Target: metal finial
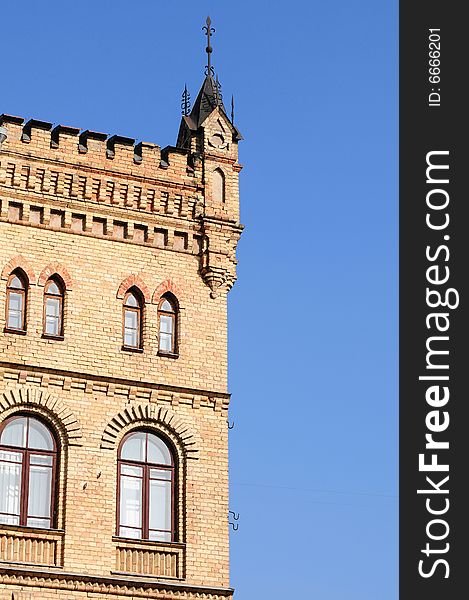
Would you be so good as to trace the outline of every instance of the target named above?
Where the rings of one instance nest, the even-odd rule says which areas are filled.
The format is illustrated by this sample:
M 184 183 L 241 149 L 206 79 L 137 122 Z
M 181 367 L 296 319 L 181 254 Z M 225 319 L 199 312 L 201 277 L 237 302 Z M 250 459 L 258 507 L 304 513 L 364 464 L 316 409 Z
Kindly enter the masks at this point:
M 207 44 L 206 51 L 208 58 L 207 57 L 206 75 L 211 76 L 214 74 L 214 70 L 211 64 L 211 54 L 213 50 L 211 46 L 211 33 L 215 33 L 215 29 L 211 27 L 211 20 L 209 15 L 206 20 L 206 25 L 202 29 L 204 30 L 207 37 Z
M 181 110 L 183 115 L 186 116 L 189 114 L 191 106 L 190 98 L 190 94 L 187 89 L 187 85 L 186 84 L 184 90 L 182 94 L 181 106 Z
M 221 83 L 220 83 L 218 78 L 218 74 L 217 73 L 215 82 L 216 84 L 216 98 L 218 103 L 221 103 L 222 101 L 222 88 Z
M 231 121 L 232 125 L 234 125 L 235 111 L 234 95 L 232 95 L 231 100 Z

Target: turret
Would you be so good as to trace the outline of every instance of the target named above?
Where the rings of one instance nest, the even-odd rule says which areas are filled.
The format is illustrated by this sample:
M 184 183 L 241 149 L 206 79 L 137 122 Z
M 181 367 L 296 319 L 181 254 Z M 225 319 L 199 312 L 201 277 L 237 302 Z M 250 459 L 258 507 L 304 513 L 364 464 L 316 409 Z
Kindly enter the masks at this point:
M 238 142 L 243 139 L 234 122 L 234 109 L 231 120 L 227 115 L 222 96 L 220 83 L 211 63 L 211 35 L 214 31 L 209 16 L 204 27 L 207 38 L 207 63 L 204 80 L 190 113 L 187 87 L 183 95 L 183 113 L 176 146 L 189 152 L 189 162 L 195 166 L 202 163 L 204 194 L 204 212 L 202 217 L 205 236 L 201 272 L 207 284 L 211 287 L 213 296 L 224 289 L 229 290 L 236 279 L 235 267 L 236 263 L 235 250 L 242 228 L 239 223 L 239 173 L 242 167 L 238 162 Z

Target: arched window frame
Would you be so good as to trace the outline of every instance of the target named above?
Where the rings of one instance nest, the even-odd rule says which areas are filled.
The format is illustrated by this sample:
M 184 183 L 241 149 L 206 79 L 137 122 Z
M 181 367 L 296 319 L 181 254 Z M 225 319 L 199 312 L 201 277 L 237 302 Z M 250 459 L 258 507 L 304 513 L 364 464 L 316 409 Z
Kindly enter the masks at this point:
M 178 485 L 178 471 L 176 459 L 176 452 L 171 442 L 159 432 L 145 428 L 131 430 L 123 437 L 118 447 L 117 474 L 117 495 L 116 518 L 116 535 L 124 538 L 166 543 L 178 541 L 178 521 L 177 517 L 178 505 L 177 493 Z M 169 539 L 150 539 L 149 517 L 150 511 L 150 481 L 154 479 L 150 477 L 152 469 L 157 470 L 163 470 L 170 473 L 171 499 L 171 530 L 157 530 L 169 534 Z M 121 524 L 122 478 L 130 475 L 122 474 L 122 469 L 125 465 L 135 468 L 142 468 L 142 476 L 137 478 L 142 480 L 141 501 L 140 507 L 141 513 L 141 528 L 128 526 Z M 164 465 L 147 461 L 125 459 L 121 458 L 123 448 L 127 440 L 132 436 L 139 433 L 146 434 L 146 443 L 148 448 L 148 435 L 154 436 L 164 443 L 169 453 L 171 460 L 171 465 Z M 121 533 L 121 529 L 142 529 L 141 537 L 124 535 Z
M 65 284 L 59 276 L 55 275 L 47 280 L 44 288 L 43 311 L 43 337 L 54 339 L 63 339 L 64 335 L 64 315 L 65 293 Z M 47 319 L 48 317 L 47 312 L 48 300 L 54 301 L 58 301 L 58 313 L 56 321 L 57 326 L 55 332 L 47 332 Z M 58 293 L 52 293 L 49 291 L 53 284 L 58 288 Z
M 122 309 L 122 349 L 127 351 L 142 352 L 143 350 L 143 328 L 144 306 L 144 300 L 143 295 L 138 288 L 132 287 L 124 294 Z M 136 344 L 133 345 L 126 343 L 126 314 L 127 312 L 135 314 L 137 319 L 136 333 L 137 337 Z M 138 306 L 131 306 L 127 304 L 129 299 L 132 296 L 136 301 Z
M 27 318 L 26 320 L 29 283 L 27 276 L 21 269 L 15 269 L 10 275 L 7 281 L 6 296 L 5 330 L 9 332 L 16 333 L 25 334 L 26 332 Z M 12 322 L 12 313 L 10 309 L 12 295 L 18 295 L 21 299 L 20 319 L 21 319 L 20 327 L 15 327 Z M 15 278 L 16 278 L 21 282 L 22 288 L 17 287 L 13 287 Z
M 55 432 L 45 421 L 30 413 L 20 413 L 9 417 L 0 424 L 0 464 L 21 465 L 21 474 L 19 478 L 19 510 L 18 514 L 10 513 L 2 513 L 11 517 L 18 517 L 18 523 L 13 525 L 22 527 L 33 527 L 39 529 L 54 529 L 56 525 L 56 514 L 58 490 L 58 479 L 59 447 Z M 29 511 L 31 480 L 31 473 L 35 466 L 51 469 L 50 486 L 49 511 L 48 515 L 30 515 Z M 2 436 L 7 426 L 18 419 L 27 419 L 27 438 L 24 445 L 10 445 L 3 443 Z M 38 422 L 47 430 L 52 441 L 52 450 L 47 450 L 30 447 L 29 442 L 30 420 Z M 49 521 L 48 525 L 32 524 L 28 522 L 32 520 Z M 47 457 L 51 458 L 50 465 L 38 462 L 38 456 L 43 459 Z M 21 455 L 21 461 L 15 461 L 11 460 L 13 454 Z M 31 464 L 31 459 L 36 460 L 36 464 Z M 4 520 L 0 519 L 0 523 L 7 524 Z M 10 454 L 10 461 L 7 455 Z
M 158 305 L 158 355 L 177 357 L 178 355 L 179 313 L 179 306 L 176 297 L 168 292 L 160 298 Z M 168 323 L 170 318 L 172 330 L 170 344 L 170 349 L 163 348 L 163 338 L 168 335 L 168 331 L 162 331 L 163 323 Z M 171 311 L 164 309 L 165 302 L 169 303 L 172 309 Z

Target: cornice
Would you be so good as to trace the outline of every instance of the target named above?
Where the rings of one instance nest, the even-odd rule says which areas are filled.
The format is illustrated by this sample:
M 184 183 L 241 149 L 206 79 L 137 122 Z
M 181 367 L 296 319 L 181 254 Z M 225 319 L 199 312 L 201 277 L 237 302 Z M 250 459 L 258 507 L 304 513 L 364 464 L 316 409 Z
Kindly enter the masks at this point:
M 91 592 L 136 598 L 152 598 L 156 600 L 167 599 L 170 593 L 171 598 L 189 600 L 200 598 L 210 600 L 217 600 L 221 598 L 231 598 L 234 592 L 232 588 L 193 585 L 183 582 L 170 582 L 153 578 L 138 576 L 138 578 L 119 575 L 104 576 L 67 572 L 60 570 L 43 569 L 20 565 L 0 565 L 0 581 L 5 585 L 16 585 L 54 589 L 68 590 L 78 592 Z
M 173 386 L 157 382 L 144 382 L 136 380 L 50 368 L 36 365 L 18 364 L 7 361 L 0 361 L 0 379 L 8 383 L 33 385 L 43 388 L 61 388 L 66 391 L 73 389 L 81 390 L 85 393 L 104 394 L 108 396 L 121 396 L 131 401 L 146 401 L 175 406 L 186 404 L 196 408 L 208 408 L 216 412 L 227 410 L 231 395 L 226 392 L 180 386 Z

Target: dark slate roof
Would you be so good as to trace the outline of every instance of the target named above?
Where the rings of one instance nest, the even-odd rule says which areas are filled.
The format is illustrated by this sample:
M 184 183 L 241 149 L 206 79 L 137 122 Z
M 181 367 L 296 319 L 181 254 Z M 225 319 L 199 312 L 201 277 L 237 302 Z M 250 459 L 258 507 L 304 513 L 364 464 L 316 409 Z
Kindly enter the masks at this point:
M 226 113 L 223 103 L 218 82 L 214 79 L 212 75 L 207 75 L 196 99 L 189 117 L 197 130 L 205 120 L 213 111 L 217 106 L 222 108 L 225 113 Z

